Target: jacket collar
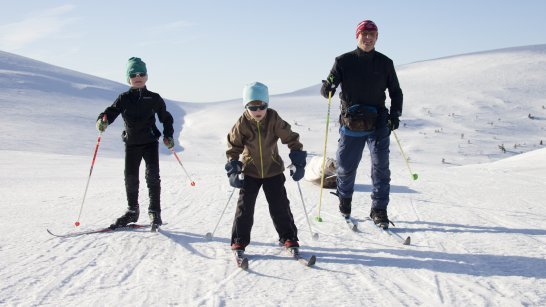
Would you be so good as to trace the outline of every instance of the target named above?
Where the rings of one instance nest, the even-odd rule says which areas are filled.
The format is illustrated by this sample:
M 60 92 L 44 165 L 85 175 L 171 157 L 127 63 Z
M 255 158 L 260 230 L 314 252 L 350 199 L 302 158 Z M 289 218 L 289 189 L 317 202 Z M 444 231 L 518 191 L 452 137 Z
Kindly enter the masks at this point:
M 245 118 L 245 119 L 251 122 L 255 125 L 258 123 L 249 113 L 245 108 L 245 110 L 243 115 Z M 269 110 L 268 108 L 265 116 L 259 123 L 263 124 L 268 118 L 269 114 Z
M 355 51 L 355 54 L 356 52 L 357 56 L 361 56 L 371 58 L 375 55 L 375 48 L 373 49 L 369 52 L 367 52 L 358 47 L 357 47 Z
M 138 97 L 138 98 L 142 97 L 142 95 L 148 92 L 146 87 L 142 87 L 144 88 L 130 88 L 127 92 L 130 96 L 134 97 Z
M 130 88 L 129 91 L 131 93 L 135 93 L 146 92 L 147 90 L 146 86 L 142 87 L 144 88 Z

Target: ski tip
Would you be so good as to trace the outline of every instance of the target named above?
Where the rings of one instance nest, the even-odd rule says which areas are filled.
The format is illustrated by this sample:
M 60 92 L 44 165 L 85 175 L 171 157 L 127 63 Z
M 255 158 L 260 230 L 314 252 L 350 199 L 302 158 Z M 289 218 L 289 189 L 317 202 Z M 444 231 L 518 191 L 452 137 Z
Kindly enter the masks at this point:
M 411 239 L 409 235 L 405 240 L 404 239 L 403 245 L 410 245 L 411 243 Z
M 308 264 L 306 265 L 310 266 L 313 266 L 316 262 L 316 257 L 317 256 L 313 255 L 309 258 Z
M 244 270 L 247 270 L 249 265 L 248 262 L 248 258 L 243 258 L 242 262 L 241 260 L 240 268 Z

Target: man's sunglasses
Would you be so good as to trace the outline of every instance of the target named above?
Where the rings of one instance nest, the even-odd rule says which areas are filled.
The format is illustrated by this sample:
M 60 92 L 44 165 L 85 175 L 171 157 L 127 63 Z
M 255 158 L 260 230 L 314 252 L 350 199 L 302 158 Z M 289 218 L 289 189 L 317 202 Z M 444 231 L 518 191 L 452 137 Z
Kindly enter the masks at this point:
M 247 109 L 251 111 L 264 110 L 268 108 L 268 104 L 263 104 L 261 105 L 257 105 L 259 106 L 254 105 L 250 105 L 246 107 Z
M 146 73 L 133 73 L 129 75 L 130 78 L 134 78 L 138 76 L 140 77 L 144 77 L 148 74 Z

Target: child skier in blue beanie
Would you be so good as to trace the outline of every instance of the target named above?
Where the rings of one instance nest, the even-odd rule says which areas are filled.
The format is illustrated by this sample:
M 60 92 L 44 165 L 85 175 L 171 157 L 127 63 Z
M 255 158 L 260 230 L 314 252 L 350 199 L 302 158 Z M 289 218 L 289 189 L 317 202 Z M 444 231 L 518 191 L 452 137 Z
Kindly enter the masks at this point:
M 299 181 L 304 175 L 307 153 L 302 150 L 303 146 L 299 141 L 299 135 L 291 130 L 290 125 L 281 118 L 277 112 L 269 107 L 269 98 L 267 85 L 257 82 L 245 85 L 243 92 L 243 104 L 245 111 L 235 124 L 228 135 L 228 149 L 226 153 L 228 161 L 225 167 L 231 185 L 236 188 L 240 188 L 239 197 L 232 230 L 231 245 L 232 249 L 241 253 L 250 242 L 250 237 L 256 200 L 259 190 L 263 187 L 274 226 L 279 236 L 279 240 L 286 248 L 294 248 L 299 246 L 296 228 L 284 185 L 285 181 L 283 161 L 279 155 L 277 143 L 279 139 L 291 149 L 289 157 L 297 170 L 291 174 L 294 181 Z M 239 178 L 240 173 L 244 173 L 244 180 Z

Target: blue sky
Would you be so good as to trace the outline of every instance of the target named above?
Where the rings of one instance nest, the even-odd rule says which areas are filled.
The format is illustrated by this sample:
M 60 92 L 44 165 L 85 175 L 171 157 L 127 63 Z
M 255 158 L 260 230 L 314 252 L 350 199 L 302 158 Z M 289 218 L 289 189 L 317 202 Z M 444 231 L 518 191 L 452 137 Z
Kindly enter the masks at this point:
M 2 0 L 0 15 L 0 50 L 25 56 L 59 66 L 121 82 L 125 82 L 125 63 L 130 56 L 140 56 L 148 65 L 149 79 L 148 88 L 159 93 L 165 98 L 193 102 L 210 102 L 240 97 L 244 84 L 254 81 L 260 81 L 268 85 L 272 94 L 286 93 L 316 84 L 327 75 L 335 57 L 356 47 L 355 25 L 363 19 L 373 19 L 379 27 L 379 39 L 375 48 L 393 59 L 396 65 L 460 54 L 502 48 L 546 43 L 546 1 L 535 0 L 521 1 L 492 0 L 476 1 L 296 1 L 142 1 L 138 0 L 92 1 L 12 1 Z

